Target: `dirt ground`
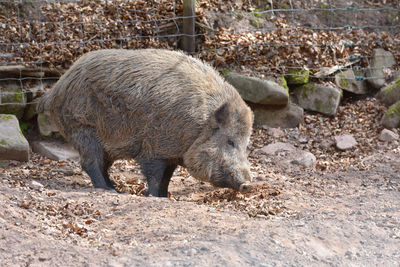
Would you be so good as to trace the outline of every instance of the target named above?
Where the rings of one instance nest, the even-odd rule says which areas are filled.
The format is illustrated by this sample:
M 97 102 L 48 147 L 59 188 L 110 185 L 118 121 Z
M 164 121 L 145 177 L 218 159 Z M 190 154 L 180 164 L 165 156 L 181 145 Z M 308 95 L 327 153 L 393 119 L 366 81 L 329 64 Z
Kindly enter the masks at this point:
M 143 196 L 144 183 L 133 161 L 120 161 L 114 164 L 111 174 L 119 189 L 127 193 L 118 194 L 93 189 L 87 175 L 82 172 L 76 161 L 52 161 L 33 153 L 30 163 L 3 162 L 0 171 L 0 266 L 325 266 L 398 266 L 400 259 L 400 150 L 397 144 L 385 147 L 357 160 L 362 163 L 362 168 L 355 164 L 342 170 L 332 171 L 281 164 L 271 159 L 250 157 L 256 185 L 254 190 L 246 195 L 236 194 L 227 189 L 217 189 L 193 179 L 182 168 L 176 171 L 169 189 L 170 197 L 166 199 Z
M 121 194 L 92 189 L 89 178 L 74 161 L 51 161 L 33 152 L 29 163 L 0 162 L 0 266 L 327 266 L 400 266 L 400 154 L 399 141 L 388 145 L 378 141 L 380 119 L 384 111 L 375 101 L 346 106 L 333 118 L 307 115 L 304 126 L 283 133 L 283 137 L 270 137 L 266 129 L 255 129 L 254 138 L 249 150 L 256 187 L 253 191 L 244 195 L 223 189 L 217 189 L 192 179 L 183 168 L 176 171 L 169 189 L 170 197 L 165 199 L 142 196 L 146 186 L 133 161 L 121 161 L 114 164 L 111 174 Z M 317 165 L 308 169 L 284 162 L 285 154 L 267 157 L 259 155 L 254 151 L 275 141 L 288 142 L 301 149 L 311 151 L 317 158 Z M 352 13 L 346 10 L 332 12 L 321 9 L 321 13 L 296 13 L 299 17 L 287 16 L 291 24 L 309 27 L 341 27 L 355 21 Z M 373 12 L 357 13 L 363 19 L 355 26 L 376 25 L 392 25 L 394 15 L 379 9 Z M 331 145 L 333 134 L 352 133 L 358 141 L 358 146 L 349 152 L 339 152 Z M 234 23 L 230 17 L 209 15 L 210 26 L 231 26 L 238 32 L 248 29 L 250 22 L 245 19 Z M 366 3 L 373 5 L 380 1 L 350 1 L 356 6 Z M 335 8 L 347 7 L 349 1 L 339 0 Z M 307 8 L 300 5 L 309 1 L 293 1 L 296 8 Z M 265 27 L 269 26 L 266 19 L 258 18 Z M 327 1 L 320 1 L 322 9 Z

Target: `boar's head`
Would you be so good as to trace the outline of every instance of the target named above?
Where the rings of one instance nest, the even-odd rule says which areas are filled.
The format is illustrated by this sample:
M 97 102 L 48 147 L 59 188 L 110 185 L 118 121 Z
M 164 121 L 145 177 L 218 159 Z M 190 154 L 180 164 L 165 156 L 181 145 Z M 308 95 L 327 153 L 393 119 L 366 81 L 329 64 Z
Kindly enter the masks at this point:
M 250 173 L 250 166 L 247 158 L 247 154 L 246 150 L 251 132 L 253 117 L 251 110 L 241 101 L 228 102 L 223 104 L 213 113 L 212 113 L 200 135 L 184 155 L 184 165 L 195 178 L 200 180 L 209 182 L 215 186 L 231 188 L 235 190 L 244 192 L 249 190 L 250 186 L 246 184 L 251 180 Z

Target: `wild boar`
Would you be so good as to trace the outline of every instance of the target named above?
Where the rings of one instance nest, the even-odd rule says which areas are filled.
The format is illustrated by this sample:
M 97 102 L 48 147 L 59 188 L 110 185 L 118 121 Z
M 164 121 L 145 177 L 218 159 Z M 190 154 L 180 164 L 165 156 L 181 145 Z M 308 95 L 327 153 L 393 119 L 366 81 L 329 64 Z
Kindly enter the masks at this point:
M 145 49 L 141 50 L 101 50 L 85 54 L 62 76 L 52 89 L 39 100 L 37 111 L 41 113 L 47 111 L 60 132 L 80 153 L 82 167 L 90 177 L 94 187 L 114 190 L 108 174 L 108 169 L 116 159 L 134 158 L 140 166 L 148 184 L 147 195 L 167 197 L 170 179 L 177 165 L 184 166 L 192 176 L 202 181 L 206 181 L 218 187 L 226 187 L 245 192 L 250 187 L 245 182 L 250 179 L 250 173 L 246 150 L 252 127 L 253 116 L 251 111 L 234 88 L 229 84 L 210 66 L 199 60 L 179 52 L 159 49 Z

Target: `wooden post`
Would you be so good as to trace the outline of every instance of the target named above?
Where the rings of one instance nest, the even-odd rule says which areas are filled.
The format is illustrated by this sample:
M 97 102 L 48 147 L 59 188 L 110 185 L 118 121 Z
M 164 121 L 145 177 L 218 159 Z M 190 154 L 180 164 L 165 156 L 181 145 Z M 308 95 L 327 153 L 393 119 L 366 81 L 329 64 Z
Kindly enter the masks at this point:
M 191 54 L 195 52 L 195 17 L 194 19 L 195 11 L 195 4 L 196 0 L 183 0 L 184 4 L 183 15 L 186 18 L 183 18 L 183 31 L 184 37 L 183 35 L 182 49 L 188 53 Z

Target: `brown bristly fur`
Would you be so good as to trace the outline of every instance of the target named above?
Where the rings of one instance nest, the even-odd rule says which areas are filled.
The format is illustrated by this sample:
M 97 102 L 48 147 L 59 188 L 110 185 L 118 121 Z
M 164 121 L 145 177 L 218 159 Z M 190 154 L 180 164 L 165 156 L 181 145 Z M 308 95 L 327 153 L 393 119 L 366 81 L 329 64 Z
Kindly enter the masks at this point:
M 245 150 L 251 131 L 252 113 L 233 87 L 226 82 L 212 67 L 197 59 L 187 56 L 180 52 L 152 49 L 130 51 L 126 50 L 102 50 L 89 53 L 81 57 L 60 79 L 48 94 L 43 97 L 38 106 L 38 112 L 48 111 L 61 134 L 75 146 L 81 154 L 92 141 L 87 138 L 89 132 L 94 132 L 104 151 L 109 162 L 123 158 L 150 159 L 167 159 L 183 165 L 199 179 L 208 180 L 214 175 L 215 164 L 225 165 L 230 164 L 235 171 L 231 171 L 231 175 L 240 175 L 244 172 L 248 173 L 247 159 Z M 235 156 L 226 155 L 225 142 L 225 137 L 234 139 L 240 148 Z M 223 123 L 215 121 L 215 113 L 223 104 L 227 104 Z M 211 142 L 217 127 L 224 138 L 218 138 Z M 213 159 L 204 158 L 205 154 Z M 201 154 L 200 150 L 209 152 Z M 239 164 L 242 160 L 246 164 Z

